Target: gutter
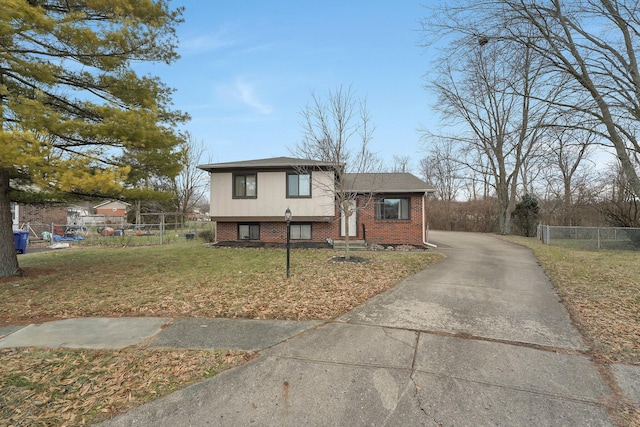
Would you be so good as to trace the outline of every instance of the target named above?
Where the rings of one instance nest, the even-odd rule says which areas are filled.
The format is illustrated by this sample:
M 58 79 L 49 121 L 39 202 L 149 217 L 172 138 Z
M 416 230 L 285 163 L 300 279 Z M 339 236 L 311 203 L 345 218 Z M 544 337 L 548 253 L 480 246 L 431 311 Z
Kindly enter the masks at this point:
M 429 247 L 436 248 L 437 248 L 437 245 L 428 242 L 429 234 L 428 224 L 426 224 L 426 209 L 425 211 L 426 203 L 426 199 L 427 193 L 425 192 L 422 198 L 422 220 L 423 240 L 423 244 Z

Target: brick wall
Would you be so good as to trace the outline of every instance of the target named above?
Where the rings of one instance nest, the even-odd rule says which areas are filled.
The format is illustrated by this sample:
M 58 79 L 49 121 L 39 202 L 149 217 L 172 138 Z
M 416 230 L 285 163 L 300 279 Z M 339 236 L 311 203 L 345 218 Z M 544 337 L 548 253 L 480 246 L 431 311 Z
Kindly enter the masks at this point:
M 51 231 L 51 224 L 67 224 L 67 210 L 66 206 L 36 205 L 19 205 L 19 220 L 21 226 L 24 223 L 29 222 L 32 229 L 39 235 L 44 231 Z
M 358 239 L 362 239 L 362 224 L 366 229 L 366 239 L 368 243 L 375 243 L 385 245 L 393 245 L 406 244 L 419 246 L 423 245 L 422 213 L 422 195 L 415 195 L 410 197 L 410 211 L 409 220 L 379 220 L 375 219 L 375 203 L 372 199 L 368 205 L 358 212 Z
M 422 211 L 422 194 L 410 196 L 410 220 L 375 220 L 375 203 L 372 199 L 368 205 L 358 211 L 357 224 L 357 235 L 351 237 L 352 241 L 366 239 L 363 231 L 363 224 L 366 229 L 366 238 L 367 242 L 385 245 L 398 245 L 405 244 L 423 246 Z M 312 242 L 323 243 L 328 238 L 335 240 L 341 240 L 345 238 L 340 236 L 340 220 L 328 223 L 312 223 Z M 267 243 L 283 243 L 286 239 L 286 224 L 282 222 L 262 222 L 260 226 L 260 241 Z M 217 222 L 217 238 L 219 242 L 238 240 L 238 223 L 229 223 Z M 364 200 L 360 199 L 357 204 L 359 208 L 363 205 Z M 299 239 L 293 242 L 304 242 Z M 336 219 L 340 214 L 336 213 Z
M 111 217 L 117 217 L 126 218 L 126 210 L 124 209 L 118 209 L 114 210 L 111 208 L 99 208 L 97 209 L 96 210 L 96 214 L 99 215 L 103 215 Z
M 260 224 L 260 241 L 267 243 L 284 243 L 286 240 L 286 224 L 283 222 L 264 222 Z M 293 242 L 307 242 L 325 243 L 327 238 L 335 236 L 335 227 L 333 223 L 324 223 L 319 222 L 312 223 L 311 240 L 293 240 Z M 234 223 L 217 222 L 217 240 L 221 242 L 230 241 L 236 241 L 238 238 L 238 223 Z
M 237 223 L 225 223 L 217 222 L 216 224 L 217 232 L 216 236 L 218 241 L 232 241 L 237 240 Z

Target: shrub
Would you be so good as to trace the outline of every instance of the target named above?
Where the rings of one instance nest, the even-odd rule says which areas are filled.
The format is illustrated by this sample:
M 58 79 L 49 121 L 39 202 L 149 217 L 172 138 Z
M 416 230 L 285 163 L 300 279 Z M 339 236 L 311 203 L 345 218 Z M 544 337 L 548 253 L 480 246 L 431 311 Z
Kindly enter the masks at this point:
M 204 230 L 198 233 L 198 237 L 206 242 L 210 243 L 214 243 L 216 239 L 215 238 L 215 232 L 212 230 Z

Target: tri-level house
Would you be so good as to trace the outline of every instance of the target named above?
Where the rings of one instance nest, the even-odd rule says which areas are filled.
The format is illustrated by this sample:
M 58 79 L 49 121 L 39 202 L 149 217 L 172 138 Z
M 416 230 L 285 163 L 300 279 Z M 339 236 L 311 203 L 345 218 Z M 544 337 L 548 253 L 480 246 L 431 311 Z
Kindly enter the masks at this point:
M 426 195 L 434 191 L 428 184 L 409 173 L 342 174 L 334 163 L 313 160 L 283 157 L 203 165 L 198 167 L 210 173 L 211 189 L 210 217 L 217 225 L 217 239 L 218 243 L 243 242 L 265 244 L 282 243 L 286 237 L 285 211 L 289 209 L 292 214 L 290 233 L 292 242 L 313 246 L 319 246 L 336 241 L 344 240 L 347 228 L 351 240 L 358 240 L 383 245 L 402 245 L 425 246 L 427 236 Z M 350 214 L 342 216 L 336 202 L 338 193 L 349 194 Z M 338 189 L 338 185 L 344 185 L 344 190 Z

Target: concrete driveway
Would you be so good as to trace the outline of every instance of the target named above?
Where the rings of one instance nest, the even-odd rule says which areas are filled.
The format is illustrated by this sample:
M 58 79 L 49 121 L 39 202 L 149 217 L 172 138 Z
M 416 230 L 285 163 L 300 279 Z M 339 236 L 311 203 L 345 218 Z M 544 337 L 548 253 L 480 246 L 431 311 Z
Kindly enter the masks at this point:
M 432 239 L 447 256 L 446 260 L 408 279 L 388 293 L 378 296 L 334 322 L 325 323 L 260 353 L 260 357 L 252 362 L 143 406 L 103 424 L 109 426 L 173 426 L 177 425 L 264 426 L 461 426 L 474 425 L 531 426 L 613 426 L 602 403 L 612 398 L 612 392 L 584 353 L 587 349 L 544 273 L 528 250 L 485 235 L 432 232 Z

